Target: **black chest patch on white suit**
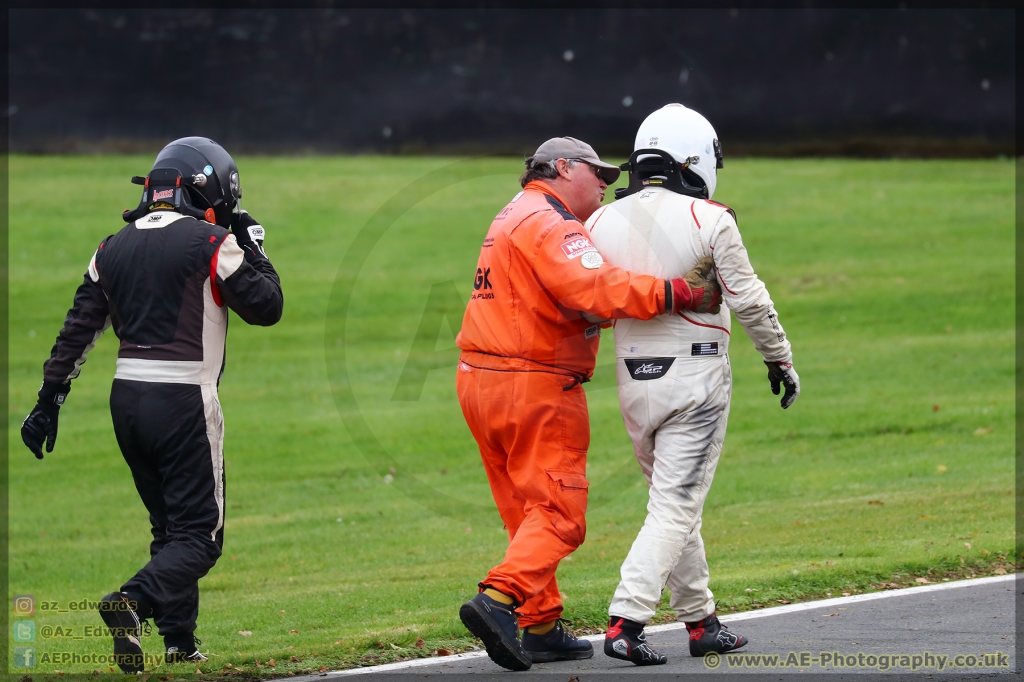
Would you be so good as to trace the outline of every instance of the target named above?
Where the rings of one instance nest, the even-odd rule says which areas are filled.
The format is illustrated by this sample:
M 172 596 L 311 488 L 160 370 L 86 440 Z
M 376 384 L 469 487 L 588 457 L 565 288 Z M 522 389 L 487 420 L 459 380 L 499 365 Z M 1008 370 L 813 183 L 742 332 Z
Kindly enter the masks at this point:
M 718 342 L 705 342 L 703 343 L 693 343 L 691 349 L 691 356 L 696 356 L 719 355 L 719 349 Z
M 628 358 L 623 360 L 632 379 L 641 381 L 657 379 L 663 377 L 667 372 L 675 360 L 674 356 L 666 358 L 642 358 L 634 359 Z

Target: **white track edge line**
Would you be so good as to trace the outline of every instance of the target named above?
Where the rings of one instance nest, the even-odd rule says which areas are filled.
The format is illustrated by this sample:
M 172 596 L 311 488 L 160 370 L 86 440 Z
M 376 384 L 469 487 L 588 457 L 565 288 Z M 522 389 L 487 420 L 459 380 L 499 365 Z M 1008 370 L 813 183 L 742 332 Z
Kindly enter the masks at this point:
M 820 608 L 829 608 L 840 605 L 887 598 L 920 594 L 996 583 L 1013 580 L 1017 574 L 1002 575 L 925 585 L 887 591 L 875 592 L 767 608 L 754 611 L 721 616 L 720 620 L 725 623 L 767 617 Z M 486 657 L 486 651 L 474 651 L 450 656 L 422 658 L 399 662 L 344 670 L 327 672 L 325 676 L 334 677 L 396 671 L 442 664 L 450 662 Z M 654 626 L 644 629 L 648 633 L 656 633 L 676 630 L 685 628 L 685 624 L 680 622 Z M 589 635 L 579 638 L 594 642 L 603 640 L 606 636 L 602 634 Z

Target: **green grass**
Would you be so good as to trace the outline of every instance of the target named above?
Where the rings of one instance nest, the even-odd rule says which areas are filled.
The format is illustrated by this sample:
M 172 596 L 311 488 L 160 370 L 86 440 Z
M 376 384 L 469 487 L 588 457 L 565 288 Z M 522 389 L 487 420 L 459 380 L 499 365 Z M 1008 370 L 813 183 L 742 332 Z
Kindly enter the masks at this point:
M 520 161 L 506 159 L 340 158 L 241 158 L 245 205 L 268 229 L 267 249 L 281 275 L 287 303 L 281 324 L 266 330 L 232 320 L 221 396 L 226 419 L 227 511 L 224 557 L 203 581 L 199 635 L 213 655 L 203 670 L 260 674 L 338 667 L 473 645 L 456 613 L 489 567 L 501 560 L 506 540 L 454 391 L 454 366 L 427 368 L 450 362 L 481 239 L 493 216 L 516 190 Z M 1014 171 L 1011 161 L 968 161 L 730 160 L 715 198 L 734 207 L 755 267 L 769 288 L 793 345 L 803 393 L 786 413 L 769 391 L 762 362 L 740 331 L 732 347 L 735 390 L 725 449 L 705 511 L 704 529 L 714 590 L 722 611 L 853 591 L 1013 569 Z M 64 407 L 56 451 L 40 463 L 19 443 L 18 426 L 33 404 L 43 362 L 97 242 L 120 227 L 119 211 L 138 201 L 128 177 L 149 169 L 149 157 L 12 157 L 10 164 L 10 592 L 63 604 L 113 591 L 148 559 L 148 519 L 113 437 L 107 402 L 116 349 L 112 338 L 101 339 Z M 605 339 L 595 380 L 588 388 L 593 434 L 588 473 L 593 485 L 588 540 L 559 570 L 567 614 L 580 629 L 601 627 L 623 558 L 644 518 L 646 493 L 617 409 L 611 339 Z M 36 652 L 108 652 L 109 639 L 39 639 Z M 421 323 L 440 334 L 419 342 L 411 360 L 423 379 L 420 397 L 397 385 Z M 36 613 L 36 626 L 83 628 L 100 622 L 94 613 Z M 91 671 L 94 665 L 40 665 L 39 670 Z M 163 651 L 155 635 L 146 651 Z

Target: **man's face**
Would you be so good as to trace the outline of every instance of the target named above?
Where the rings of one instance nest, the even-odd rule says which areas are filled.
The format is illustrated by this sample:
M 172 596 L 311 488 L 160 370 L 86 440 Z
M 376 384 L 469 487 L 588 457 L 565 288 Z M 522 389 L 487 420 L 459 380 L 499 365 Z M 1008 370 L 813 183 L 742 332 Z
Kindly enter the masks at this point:
M 602 204 L 607 184 L 598 173 L 598 168 L 582 161 L 577 161 L 575 166 L 570 168 L 566 159 L 558 159 L 555 163 L 561 178 L 565 181 L 562 193 L 569 204 L 569 208 L 580 220 L 585 222 Z

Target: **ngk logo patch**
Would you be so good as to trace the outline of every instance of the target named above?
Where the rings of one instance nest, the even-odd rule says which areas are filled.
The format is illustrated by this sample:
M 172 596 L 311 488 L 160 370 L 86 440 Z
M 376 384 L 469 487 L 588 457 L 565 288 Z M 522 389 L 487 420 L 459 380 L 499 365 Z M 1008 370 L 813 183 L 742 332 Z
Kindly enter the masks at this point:
M 561 248 L 567 257 L 571 260 L 585 253 L 597 251 L 596 247 L 592 243 L 587 237 L 581 237 L 569 240 L 561 244 Z

